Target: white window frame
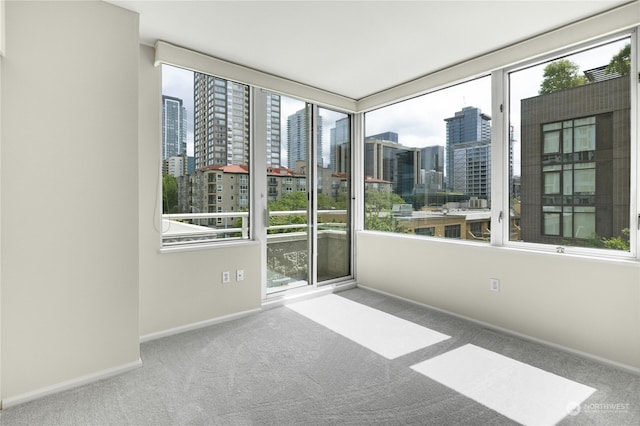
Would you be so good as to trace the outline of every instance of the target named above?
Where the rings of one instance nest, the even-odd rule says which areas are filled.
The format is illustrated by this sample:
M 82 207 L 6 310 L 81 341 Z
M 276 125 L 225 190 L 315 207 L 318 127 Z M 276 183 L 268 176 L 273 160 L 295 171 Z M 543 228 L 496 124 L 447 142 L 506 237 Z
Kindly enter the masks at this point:
M 640 59 L 638 27 L 630 26 L 626 29 L 613 31 L 601 36 L 588 38 L 578 43 L 569 44 L 529 59 L 515 61 L 509 66 L 497 68 L 491 72 L 492 121 L 491 220 L 491 235 L 489 246 L 531 251 L 561 253 L 607 259 L 638 259 L 640 251 L 638 197 L 638 191 L 640 187 L 640 175 L 637 170 L 640 163 L 640 153 L 638 149 L 638 134 L 640 86 L 635 78 L 639 77 Z M 632 61 L 630 75 L 632 81 L 630 87 L 630 204 L 629 209 L 630 251 L 571 246 L 561 246 L 538 243 L 510 241 L 509 198 L 509 136 L 509 73 L 561 57 L 570 53 L 590 48 L 609 41 L 629 37 L 631 42 Z M 395 101 L 400 102 L 482 77 L 488 74 L 481 72 L 467 78 L 438 85 L 432 86 L 427 90 L 410 94 L 405 91 L 405 96 Z M 358 231 L 378 233 L 380 232 L 364 230 L 364 202 L 357 204 Z M 473 241 L 433 238 L 433 242 L 449 244 L 479 245 Z M 356 114 L 363 120 L 366 112 L 386 106 L 395 102 L 387 102 Z M 364 165 L 362 148 L 353 154 L 357 159 L 357 163 L 362 169 Z M 388 232 L 387 234 L 400 238 L 413 238 L 417 237 Z M 364 175 L 356 177 L 364 192 Z M 361 135 L 357 147 L 361 148 L 364 139 Z M 368 99 L 364 99 L 363 105 L 368 105 Z M 383 97 L 383 93 L 374 97 Z
M 509 220 L 501 220 L 501 213 L 509 212 L 508 185 L 508 150 L 504 149 L 504 140 L 508 144 L 508 121 L 505 117 L 509 110 L 506 92 L 508 72 L 527 63 L 539 62 L 544 57 L 557 56 L 559 52 L 573 49 L 581 45 L 591 45 L 602 36 L 631 33 L 632 51 L 632 79 L 638 76 L 639 62 L 637 25 L 637 3 L 633 2 L 611 9 L 600 14 L 461 63 L 440 71 L 434 72 L 401 85 L 358 100 L 354 100 L 204 55 L 163 42 L 156 43 L 156 64 L 163 63 L 218 76 L 222 78 L 247 84 L 254 90 L 260 88 L 352 114 L 353 137 L 352 150 L 352 196 L 359 201 L 353 205 L 352 232 L 363 231 L 365 180 L 363 168 L 364 113 L 368 111 L 466 81 L 492 72 L 492 165 L 492 177 L 491 246 L 543 251 L 556 249 L 543 244 L 509 242 Z M 637 258 L 640 242 L 638 236 L 638 190 L 640 183 L 637 168 L 640 163 L 638 148 L 638 81 L 631 85 L 631 112 L 630 229 L 630 252 L 612 256 Z M 255 194 L 256 176 L 266 176 L 255 171 L 256 163 L 252 157 L 251 196 L 251 229 L 255 230 L 255 221 L 262 221 L 261 209 L 267 200 L 259 200 Z M 601 257 L 613 257 L 602 250 L 571 248 L 578 254 Z M 450 244 L 472 244 L 467 241 L 433 240 Z M 353 247 L 352 258 L 358 248 Z M 252 126 L 256 117 L 252 114 Z
M 498 164 L 502 166 L 492 168 L 492 225 L 491 245 L 519 249 L 594 257 L 626 259 L 638 259 L 638 197 L 637 192 L 640 187 L 637 170 L 640 160 L 637 145 L 638 139 L 638 93 L 640 89 L 638 82 L 638 27 L 596 38 L 543 55 L 493 72 L 492 87 L 492 114 L 492 164 Z M 630 251 L 626 251 L 514 241 L 510 241 L 510 223 L 508 216 L 510 210 L 509 199 L 509 115 L 510 111 L 509 98 L 509 74 L 513 72 L 595 46 L 601 43 L 629 36 L 631 42 L 630 99 L 630 184 L 629 229 Z

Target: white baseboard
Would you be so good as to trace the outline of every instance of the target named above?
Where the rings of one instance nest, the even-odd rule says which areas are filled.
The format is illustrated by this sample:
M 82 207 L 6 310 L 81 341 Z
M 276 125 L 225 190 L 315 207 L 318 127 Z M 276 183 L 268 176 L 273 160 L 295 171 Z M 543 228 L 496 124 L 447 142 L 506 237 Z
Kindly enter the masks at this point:
M 244 311 L 215 318 L 199 322 L 173 328 L 158 332 L 146 334 L 140 337 L 140 343 L 146 342 L 190 331 L 221 323 L 237 319 L 279 306 L 283 306 L 288 303 L 335 292 L 357 287 L 355 281 L 350 281 L 345 283 L 339 283 L 331 285 L 327 285 L 313 290 L 301 289 L 300 293 L 292 292 L 288 292 L 286 296 L 275 295 L 263 302 L 261 308 Z
M 229 321 L 248 316 L 263 311 L 259 308 L 249 310 L 223 316 L 195 323 L 193 323 L 157 332 L 147 334 L 140 337 L 140 343 L 146 342 L 186 332 Z
M 2 400 L 2 409 L 4 409 L 34 400 L 53 394 L 71 389 L 119 375 L 137 368 L 143 364 L 139 357 L 138 360 L 130 363 L 100 371 L 46 387 L 19 395 L 8 398 Z
M 548 341 L 534 337 L 511 330 L 478 320 L 443 309 L 419 302 L 377 289 L 358 284 L 358 288 L 364 289 L 414 304 L 466 320 L 486 328 L 494 330 L 526 340 L 537 343 L 594 361 L 632 373 L 640 376 L 640 368 L 638 368 L 611 360 Z

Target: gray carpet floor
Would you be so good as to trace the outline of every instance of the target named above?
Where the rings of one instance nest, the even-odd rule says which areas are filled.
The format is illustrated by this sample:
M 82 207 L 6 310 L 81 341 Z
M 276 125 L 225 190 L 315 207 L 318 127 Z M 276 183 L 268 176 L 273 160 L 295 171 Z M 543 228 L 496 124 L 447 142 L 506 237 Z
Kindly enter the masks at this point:
M 640 376 L 535 343 L 486 329 L 478 325 L 419 306 L 362 289 L 351 289 L 339 295 L 449 335 L 450 339 L 392 360 L 384 358 L 285 307 L 280 307 L 240 319 L 141 344 L 142 367 L 126 374 L 6 409 L 0 415 L 1 425 L 276 425 L 513 425 L 512 420 L 412 370 L 410 366 L 469 343 L 482 347 L 597 389 L 585 403 L 587 409 L 577 415 L 564 417 L 560 425 L 640 425 Z M 625 409 L 607 410 L 605 404 L 627 404 Z

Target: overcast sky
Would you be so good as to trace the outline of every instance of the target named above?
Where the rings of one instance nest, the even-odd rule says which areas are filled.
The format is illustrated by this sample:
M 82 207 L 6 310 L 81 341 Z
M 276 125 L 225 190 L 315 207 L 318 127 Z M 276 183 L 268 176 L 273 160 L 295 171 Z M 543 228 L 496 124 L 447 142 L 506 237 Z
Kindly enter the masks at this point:
M 466 106 L 479 107 L 486 115 L 491 115 L 491 78 L 487 76 L 370 112 L 365 115 L 365 134 L 370 135 L 390 131 L 398 133 L 400 144 L 413 147 L 420 147 L 446 144 L 446 125 L 444 119 L 452 116 Z M 519 170 L 519 111 L 520 99 L 537 96 L 545 63 L 515 72 L 510 75 L 511 123 L 514 127 L 516 144 L 515 148 L 516 170 Z M 188 114 L 188 153 L 193 156 L 193 72 L 164 65 L 162 82 L 163 94 L 181 98 Z M 567 58 L 579 65 L 580 72 L 604 65 L 628 42 L 628 38 L 598 48 L 568 56 Z M 283 151 L 283 165 L 286 165 L 286 121 L 288 116 L 303 108 L 304 102 L 283 97 L 281 106 Z M 328 161 L 328 154 L 330 129 L 335 126 L 335 120 L 344 115 L 323 109 L 325 163 Z

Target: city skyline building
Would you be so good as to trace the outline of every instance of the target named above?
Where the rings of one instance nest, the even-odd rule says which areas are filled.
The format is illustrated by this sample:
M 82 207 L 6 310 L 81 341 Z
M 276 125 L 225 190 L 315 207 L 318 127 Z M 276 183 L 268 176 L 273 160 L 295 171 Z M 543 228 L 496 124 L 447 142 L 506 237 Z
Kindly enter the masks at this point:
M 268 167 L 280 167 L 282 162 L 282 146 L 281 111 L 281 96 L 268 91 L 266 108 L 267 112 L 267 133 L 266 131 L 267 156 L 266 163 Z
M 434 145 L 421 148 L 421 165 L 423 170 L 427 171 L 444 172 L 444 151 L 445 147 L 441 145 Z
M 388 140 L 381 140 L 367 135 L 365 138 L 364 160 L 365 176 L 385 181 L 392 182 L 393 188 L 393 192 L 400 196 L 408 203 L 412 203 L 414 196 L 414 186 L 420 183 L 421 175 L 421 153 L 420 148 L 407 147 Z
M 305 107 L 288 116 L 287 121 L 287 168 L 295 170 L 299 161 L 303 161 L 307 162 L 310 143 L 309 139 L 310 137 L 310 112 L 309 107 Z M 323 120 L 322 116 L 317 116 L 317 153 L 323 153 Z M 322 156 L 318 154 L 317 159 L 317 165 L 323 167 L 324 162 Z
M 194 147 L 195 169 L 215 165 L 219 166 L 232 165 L 248 165 L 250 156 L 249 141 L 250 124 L 249 109 L 249 86 L 229 81 L 206 74 L 194 72 Z
M 169 174 L 175 177 L 180 177 L 186 175 L 186 166 L 185 162 L 186 158 L 185 156 L 174 156 L 167 158 L 164 162 L 165 174 Z
M 176 177 L 188 176 L 194 173 L 194 157 L 192 156 L 182 155 L 180 156 L 176 156 L 170 157 L 163 161 L 163 174 L 170 174 Z
M 249 103 L 249 86 L 229 81 L 202 73 L 194 73 L 194 157 L 196 169 L 212 165 L 249 165 L 250 150 L 249 143 L 250 130 Z M 281 100 L 280 95 L 268 92 L 266 109 L 267 119 L 267 165 L 272 166 L 279 166 L 281 161 L 281 146 L 282 138 L 280 117 L 281 113 Z
M 388 141 L 395 143 L 399 143 L 399 137 L 398 133 L 390 131 L 386 131 L 378 134 L 367 136 L 366 138 Z
M 168 158 L 186 155 L 187 151 L 187 112 L 182 99 L 175 97 L 164 95 L 162 97 L 162 160 L 167 160 Z
M 345 151 L 345 144 L 349 145 L 350 139 L 350 117 L 346 117 L 339 120 L 337 120 L 334 128 L 330 129 L 330 166 L 333 172 L 345 172 L 348 170 L 348 166 L 347 162 L 349 157 Z
M 477 107 L 470 106 L 454 113 L 454 117 L 445 118 L 446 126 L 446 163 L 445 176 L 447 188 L 456 191 L 465 191 L 469 188 L 474 191 L 479 187 L 471 182 L 479 182 L 484 178 L 489 185 L 490 174 L 480 175 L 474 175 L 477 173 L 485 173 L 490 167 L 490 156 L 485 153 L 490 150 L 491 134 L 490 116 L 485 114 Z M 473 175 L 472 177 L 464 171 L 467 166 Z M 456 156 L 455 150 L 462 149 Z M 488 189 L 486 194 L 491 193 Z M 457 167 L 455 162 L 457 159 Z
M 450 189 L 470 196 L 489 200 L 491 193 L 491 143 L 484 141 L 463 143 L 455 146 L 453 150 L 453 181 Z

